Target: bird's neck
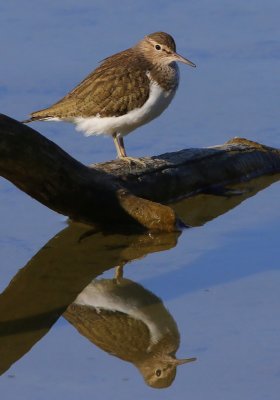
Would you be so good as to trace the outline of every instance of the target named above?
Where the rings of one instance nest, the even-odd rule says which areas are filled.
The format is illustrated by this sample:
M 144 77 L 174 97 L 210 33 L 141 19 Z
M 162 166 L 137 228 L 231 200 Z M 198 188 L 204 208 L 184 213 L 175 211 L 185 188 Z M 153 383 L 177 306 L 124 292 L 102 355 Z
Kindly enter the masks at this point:
M 165 65 L 159 64 L 153 64 L 150 69 L 149 72 L 151 79 L 157 82 L 164 90 L 169 91 L 174 91 L 177 89 L 179 82 L 179 69 L 176 63 L 174 61 L 173 63 Z
M 162 59 L 155 60 L 154 54 L 147 50 L 145 43 L 141 41 L 132 49 L 132 53 L 137 54 L 138 63 L 142 65 L 144 69 L 146 69 L 150 79 L 157 82 L 164 90 L 169 91 L 176 91 L 179 83 L 179 70 L 178 66 L 176 62 L 166 63 L 162 61 Z

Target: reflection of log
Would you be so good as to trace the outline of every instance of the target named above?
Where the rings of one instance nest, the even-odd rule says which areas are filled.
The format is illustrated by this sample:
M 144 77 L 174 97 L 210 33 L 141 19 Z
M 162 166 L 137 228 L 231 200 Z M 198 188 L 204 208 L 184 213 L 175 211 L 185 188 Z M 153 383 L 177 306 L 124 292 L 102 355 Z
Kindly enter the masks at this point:
M 223 145 L 206 149 L 191 149 L 150 158 L 143 158 L 143 167 L 138 164 L 133 167 L 123 160 L 114 161 L 93 166 L 89 168 L 75 160 L 52 142 L 30 128 L 5 116 L 0 116 L 0 175 L 11 181 L 22 190 L 50 208 L 68 216 L 74 220 L 94 224 L 110 225 L 117 224 L 133 224 L 148 229 L 169 231 L 174 229 L 176 224 L 175 214 L 169 207 L 149 201 L 168 202 L 190 194 L 208 190 L 212 187 L 280 171 L 280 151 L 242 139 L 235 139 Z M 141 196 L 147 200 L 135 196 Z
M 122 264 L 136 258 L 142 257 L 149 253 L 175 247 L 179 232 L 168 233 L 132 235 L 94 233 L 89 226 L 78 224 L 72 224 L 59 233 L 44 246 L 13 279 L 8 286 L 0 295 L 0 375 L 4 373 L 12 364 L 20 358 L 39 340 L 43 337 L 68 306 L 87 285 L 96 277 L 115 265 Z
M 112 234 L 96 232 L 89 226 L 73 223 L 67 228 L 55 235 L 28 263 L 24 268 L 20 270 L 0 296 L 0 375 L 22 356 L 39 340 L 44 336 L 67 307 L 77 296 L 94 278 L 113 266 L 125 264 L 131 260 L 142 257 L 153 252 L 166 250 L 175 246 L 180 232 L 134 235 Z M 193 225 L 199 225 L 228 211 L 250 196 L 263 189 L 274 181 L 277 175 L 263 178 L 238 186 L 244 193 L 239 196 L 234 196 L 229 199 L 223 196 L 200 195 L 195 198 L 191 198 L 177 204 L 175 209 L 180 217 Z
M 243 182 L 228 186 L 227 184 L 227 189 L 219 195 L 219 190 L 216 194 L 212 193 L 201 193 L 195 196 L 192 196 L 182 200 L 172 206 L 181 220 L 193 227 L 196 226 L 201 226 L 234 208 L 247 199 L 255 195 L 260 191 L 264 189 L 280 179 L 280 174 L 275 174 L 258 177 L 247 182 Z

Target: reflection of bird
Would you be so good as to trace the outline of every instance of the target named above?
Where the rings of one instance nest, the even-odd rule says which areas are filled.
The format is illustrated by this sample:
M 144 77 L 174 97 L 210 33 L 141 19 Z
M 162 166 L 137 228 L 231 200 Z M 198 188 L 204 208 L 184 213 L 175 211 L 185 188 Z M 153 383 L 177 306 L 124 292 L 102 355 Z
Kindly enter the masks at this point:
M 96 69 L 76 87 L 62 99 L 48 108 L 31 113 L 31 119 L 22 122 L 53 120 L 58 121 L 66 121 L 75 123 L 78 131 L 83 131 L 87 136 L 97 134 L 112 135 L 117 151 L 118 157 L 126 157 L 123 137 L 140 126 L 147 123 L 161 114 L 169 104 L 174 96 L 179 82 L 179 73 L 176 61 L 195 66 L 194 64 L 176 53 L 176 46 L 174 40 L 169 34 L 162 32 L 157 32 L 147 36 L 133 47 L 105 59 L 100 66 Z
M 69 306 L 64 316 L 76 327 L 78 331 L 99 347 L 111 354 L 134 364 L 143 376 L 147 384 L 155 388 L 161 388 L 170 386 L 176 376 L 176 366 L 196 360 L 193 358 L 176 360 L 176 352 L 179 346 L 180 337 L 176 323 L 159 298 L 141 286 L 127 279 L 121 279 L 117 284 L 116 280 L 96 280 L 89 284 L 77 298 L 74 303 Z

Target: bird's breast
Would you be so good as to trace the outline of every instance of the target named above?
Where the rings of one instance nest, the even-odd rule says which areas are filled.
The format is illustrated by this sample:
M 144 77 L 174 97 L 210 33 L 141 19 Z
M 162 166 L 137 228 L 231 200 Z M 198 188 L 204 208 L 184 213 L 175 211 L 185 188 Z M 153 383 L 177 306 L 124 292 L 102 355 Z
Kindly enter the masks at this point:
M 139 118 L 142 122 L 146 123 L 159 116 L 168 106 L 172 100 L 176 92 L 176 88 L 171 88 L 168 90 L 166 90 L 157 82 L 151 79 L 150 84 L 150 91 L 149 96 L 145 104 L 141 108 L 134 110 L 136 118 Z
M 84 118 L 82 117 L 75 118 L 75 122 L 77 126 L 77 130 L 84 132 L 86 136 L 97 134 L 107 134 L 111 135 L 116 132 L 124 136 L 139 127 L 149 122 L 159 116 L 168 106 L 176 93 L 177 85 L 171 87 L 167 90 L 161 86 L 158 82 L 150 78 L 150 83 L 149 96 L 145 103 L 141 107 L 137 107 L 124 115 L 118 116 L 102 117 L 98 115 L 91 117 Z

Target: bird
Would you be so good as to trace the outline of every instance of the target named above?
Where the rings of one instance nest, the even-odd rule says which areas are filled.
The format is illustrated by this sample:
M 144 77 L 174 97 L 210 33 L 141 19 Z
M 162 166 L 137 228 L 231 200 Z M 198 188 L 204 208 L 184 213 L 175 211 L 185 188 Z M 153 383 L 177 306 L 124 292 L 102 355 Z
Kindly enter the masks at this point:
M 21 122 L 26 123 L 37 121 L 61 121 L 74 123 L 77 130 L 82 132 L 87 136 L 102 134 L 112 136 L 117 152 L 117 158 L 128 158 L 124 144 L 124 137 L 137 128 L 149 122 L 160 115 L 168 106 L 174 97 L 179 83 L 179 70 L 177 61 L 193 67 L 197 65 L 176 52 L 176 45 L 172 36 L 164 32 L 154 32 L 146 36 L 132 47 L 104 59 L 98 67 L 94 70 L 71 91 L 63 98 L 49 107 L 31 113 L 30 118 Z
M 63 316 L 84 336 L 100 348 L 110 354 L 135 365 L 145 380 L 146 384 L 154 388 L 164 388 L 170 386 L 175 379 L 177 366 L 195 361 L 196 358 L 177 359 L 176 354 L 180 341 L 180 336 L 176 322 L 170 313 L 165 307 L 161 299 L 138 283 L 126 278 L 118 279 L 95 279 L 78 295 L 74 302 L 69 305 Z

